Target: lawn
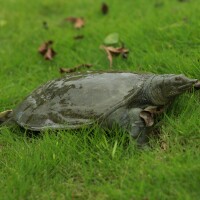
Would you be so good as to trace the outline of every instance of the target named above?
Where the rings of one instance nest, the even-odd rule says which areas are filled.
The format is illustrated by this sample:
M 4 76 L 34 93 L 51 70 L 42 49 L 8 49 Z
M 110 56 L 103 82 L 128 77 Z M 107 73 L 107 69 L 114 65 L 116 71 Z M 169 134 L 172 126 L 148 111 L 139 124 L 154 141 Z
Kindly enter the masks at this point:
M 93 64 L 92 70 L 110 70 L 109 63 L 106 53 L 98 47 L 103 44 L 105 37 L 112 33 L 118 33 L 121 41 L 129 51 L 128 59 L 124 59 L 120 56 L 113 58 L 112 70 L 139 72 L 148 72 L 160 74 L 168 73 L 183 74 L 191 78 L 200 79 L 200 5 L 198 0 L 133 0 L 113 0 L 105 1 L 109 9 L 107 14 L 103 14 L 101 8 L 102 0 L 82 0 L 46 0 L 42 1 L 36 0 L 0 0 L 0 111 L 14 108 L 27 95 L 35 88 L 48 80 L 62 76 L 59 71 L 60 67 L 70 68 L 85 63 Z M 199 199 L 200 193 L 200 122 L 199 118 L 200 108 L 200 92 L 192 92 L 179 96 L 163 116 L 157 127 L 160 136 L 150 138 L 151 148 L 142 150 L 137 148 L 134 141 L 130 140 L 129 136 L 121 130 L 114 130 L 108 133 L 96 126 L 78 131 L 70 131 L 48 132 L 37 135 L 31 135 L 22 129 L 0 128 L 0 199 L 4 200 L 21 199 L 94 199 L 105 200 L 118 199 L 123 200 L 186 199 Z M 45 60 L 38 52 L 39 45 L 49 40 L 54 41 L 52 47 L 58 54 L 51 60 Z M 64 19 L 71 17 L 84 17 L 85 27 L 78 29 L 74 28 L 72 24 Z M 83 35 L 82 39 L 75 40 L 74 36 Z

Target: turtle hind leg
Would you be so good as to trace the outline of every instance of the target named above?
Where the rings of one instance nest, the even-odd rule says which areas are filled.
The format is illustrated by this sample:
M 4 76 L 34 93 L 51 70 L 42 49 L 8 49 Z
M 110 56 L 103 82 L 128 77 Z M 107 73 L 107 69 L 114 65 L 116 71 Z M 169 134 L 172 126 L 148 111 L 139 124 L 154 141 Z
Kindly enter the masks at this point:
M 12 117 L 12 115 L 13 111 L 11 110 L 5 110 L 7 111 L 0 112 L 0 124 L 2 124 L 7 121 L 11 119 Z

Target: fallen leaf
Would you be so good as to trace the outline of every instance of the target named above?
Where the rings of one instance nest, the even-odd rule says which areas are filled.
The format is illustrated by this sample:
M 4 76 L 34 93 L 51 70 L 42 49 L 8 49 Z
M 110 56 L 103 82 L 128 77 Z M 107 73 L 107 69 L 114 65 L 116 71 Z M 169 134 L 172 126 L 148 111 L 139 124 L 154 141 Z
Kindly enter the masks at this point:
M 75 67 L 71 68 L 60 68 L 60 73 L 71 73 L 76 71 L 80 69 L 81 68 L 88 68 L 92 67 L 92 64 L 82 64 Z
M 107 46 L 109 47 L 105 47 L 113 54 L 116 55 L 125 54 L 123 53 L 128 53 L 129 51 L 130 50 L 123 48 L 125 47 L 116 47 L 116 48 L 111 46 Z
M 110 69 L 112 66 L 112 55 L 110 51 L 108 50 L 106 46 L 100 46 L 100 48 L 104 49 L 106 51 L 108 59 L 110 64 Z
M 40 46 L 38 49 L 38 52 L 42 54 L 43 55 L 44 55 L 49 47 L 50 46 L 54 43 L 52 42 L 54 41 L 50 40 L 46 42 L 45 42 L 41 45 Z
M 164 107 L 162 106 L 149 106 L 145 108 L 144 111 L 150 112 L 152 114 L 160 114 L 164 112 Z
M 104 40 L 104 44 L 109 45 L 118 44 L 119 42 L 119 34 L 117 33 L 112 33 L 107 36 L 106 37 Z
M 112 57 L 115 56 L 122 55 L 123 58 L 127 58 L 127 56 L 129 52 L 129 50 L 124 48 L 125 47 L 115 47 L 117 48 L 110 46 L 105 46 L 101 45 L 100 48 L 105 50 L 107 54 L 110 65 L 111 68 L 112 66 L 113 61 Z
M 146 111 L 141 111 L 140 114 L 140 116 L 144 121 L 147 127 L 149 127 L 153 125 L 154 124 L 154 120 L 153 116 L 150 112 Z
M 108 13 L 109 9 L 107 4 L 106 3 L 102 3 L 101 10 L 104 15 L 106 15 Z
M 43 54 L 43 57 L 47 60 L 52 60 L 52 59 L 56 54 L 56 53 L 51 46 L 53 43 L 54 42 L 50 40 L 44 43 L 39 47 L 38 51 L 42 56 Z
M 44 56 L 45 59 L 48 60 L 52 60 L 53 58 L 56 54 L 56 53 L 53 49 L 49 47 L 46 52 Z
M 84 37 L 84 35 L 78 35 L 73 38 L 76 40 L 83 39 Z
M 85 22 L 83 18 L 69 17 L 65 19 L 65 20 L 70 22 L 74 24 L 74 28 L 78 28 L 76 29 L 82 28 L 85 24 Z

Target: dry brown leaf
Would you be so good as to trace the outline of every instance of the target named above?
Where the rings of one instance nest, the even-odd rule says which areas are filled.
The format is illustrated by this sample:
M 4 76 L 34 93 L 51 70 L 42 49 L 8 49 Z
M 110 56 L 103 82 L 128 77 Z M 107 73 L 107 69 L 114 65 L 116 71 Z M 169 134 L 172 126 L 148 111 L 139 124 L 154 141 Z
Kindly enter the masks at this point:
M 152 114 L 160 114 L 164 112 L 164 107 L 162 106 L 149 106 L 145 108 L 144 111 L 150 112 Z
M 101 10 L 104 15 L 106 15 L 108 13 L 109 9 L 107 4 L 106 3 L 102 3 Z
M 129 51 L 130 50 L 123 48 L 125 47 L 117 47 L 117 48 L 110 46 L 108 46 L 105 48 L 113 54 L 119 55 L 124 53 L 128 53 Z
M 46 42 L 45 42 L 39 46 L 41 47 L 38 48 L 38 52 L 42 54 L 43 56 L 45 54 L 49 46 L 51 46 L 53 43 L 54 42 L 50 40 Z
M 74 24 L 74 28 L 78 28 L 76 29 L 84 27 L 85 23 L 84 19 L 83 18 L 69 17 L 65 19 L 65 20 L 70 22 Z
M 106 51 L 108 59 L 110 64 L 110 69 L 112 66 L 112 55 L 110 51 L 108 50 L 106 46 L 100 46 L 100 48 L 104 49 Z
M 50 47 L 49 47 L 46 52 L 44 56 L 45 59 L 48 60 L 52 60 L 53 58 L 56 54 L 56 52 Z
M 52 60 L 52 59 L 56 54 L 56 53 L 51 46 L 53 43 L 54 42 L 50 40 L 44 43 L 39 47 L 38 51 L 42 56 L 43 54 L 43 57 L 47 60 Z
M 71 73 L 76 71 L 80 69 L 81 68 L 85 68 L 83 67 L 88 68 L 92 67 L 92 64 L 82 64 L 75 67 L 71 68 L 60 68 L 60 73 Z
M 146 111 L 141 111 L 140 113 L 140 117 L 144 120 L 147 127 L 149 127 L 153 125 L 154 123 L 153 113 L 152 115 L 150 112 Z
M 115 47 L 117 48 L 110 46 L 105 46 L 101 45 L 100 48 L 105 50 L 107 54 L 110 65 L 111 68 L 112 66 L 112 62 L 113 64 L 112 60 L 113 62 L 112 56 L 115 56 L 122 55 L 123 58 L 127 58 L 127 56 L 129 52 L 129 50 L 124 48 L 125 47 Z

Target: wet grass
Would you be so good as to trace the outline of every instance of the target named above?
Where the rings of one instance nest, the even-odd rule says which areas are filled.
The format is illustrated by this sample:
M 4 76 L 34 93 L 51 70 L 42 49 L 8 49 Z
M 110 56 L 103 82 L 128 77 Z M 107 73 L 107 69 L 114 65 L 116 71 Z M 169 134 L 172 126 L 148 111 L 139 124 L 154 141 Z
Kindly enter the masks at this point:
M 140 72 L 167 73 L 182 73 L 192 78 L 200 78 L 200 47 L 199 28 L 200 8 L 198 0 L 178 1 L 156 1 L 134 0 L 123 1 L 113 0 L 107 1 L 109 8 L 109 15 L 102 15 L 100 9 L 102 1 L 82 0 L 66 1 L 62 0 L 30 1 L 21 0 L 15 1 L 11 0 L 1 1 L 0 16 L 0 110 L 13 108 L 28 94 L 36 87 L 50 79 L 59 77 L 59 67 L 72 67 L 82 63 L 90 63 L 94 64 L 93 70 L 106 70 L 110 68 L 106 55 L 99 47 L 107 35 L 114 32 L 119 33 L 121 39 L 130 52 L 127 60 L 118 57 L 113 60 L 113 70 L 126 70 Z M 170 107 L 159 124 L 160 138 L 152 137 L 150 141 L 152 148 L 141 151 L 135 147 L 135 143 L 122 131 L 114 130 L 108 134 L 97 127 L 82 130 L 78 132 L 66 131 L 54 133 L 49 132 L 36 136 L 32 136 L 22 130 L 1 128 L 0 141 L 0 199 L 144 199 L 199 199 L 200 193 L 200 147 L 200 126 L 199 113 L 200 93 L 183 94 Z M 45 61 L 37 52 L 39 44 L 50 39 L 54 41 L 53 47 L 57 53 L 56 57 L 51 61 Z M 84 17 L 86 21 L 85 28 L 76 31 L 71 25 L 62 20 L 69 16 L 77 16 Z M 85 36 L 83 40 L 74 40 L 73 37 L 80 34 Z M 47 23 L 48 29 L 43 28 L 43 22 Z

